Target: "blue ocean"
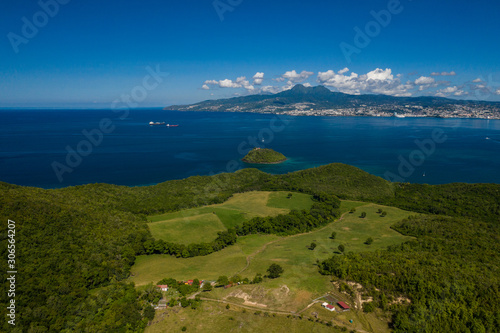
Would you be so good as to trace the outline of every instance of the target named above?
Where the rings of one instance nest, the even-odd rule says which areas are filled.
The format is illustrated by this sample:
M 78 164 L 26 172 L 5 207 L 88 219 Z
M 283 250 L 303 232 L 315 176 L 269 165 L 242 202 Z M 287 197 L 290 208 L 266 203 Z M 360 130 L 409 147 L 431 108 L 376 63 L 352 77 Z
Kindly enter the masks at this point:
M 55 188 L 92 183 L 107 183 L 132 186 L 148 185 L 196 175 L 210 175 L 253 166 L 271 174 L 281 174 L 336 162 L 349 164 L 386 179 L 416 183 L 440 184 L 455 182 L 482 183 L 500 183 L 500 120 L 416 118 L 278 116 L 252 113 L 223 113 L 166 111 L 156 108 L 127 110 L 0 110 L 0 181 L 21 185 L 49 188 Z M 248 165 L 240 161 L 247 151 L 255 146 L 275 149 L 287 156 L 289 160 L 279 165 Z M 166 124 L 150 127 L 150 121 Z

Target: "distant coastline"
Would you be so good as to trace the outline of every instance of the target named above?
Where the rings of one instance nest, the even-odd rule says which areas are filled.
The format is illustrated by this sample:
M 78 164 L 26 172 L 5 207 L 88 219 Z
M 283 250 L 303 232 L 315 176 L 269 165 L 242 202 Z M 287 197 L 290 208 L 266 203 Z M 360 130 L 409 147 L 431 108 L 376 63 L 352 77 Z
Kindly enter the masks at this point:
M 456 100 L 447 98 L 431 96 L 411 97 L 397 97 L 385 95 L 351 95 L 338 92 L 334 92 L 323 86 L 308 87 L 298 84 L 291 89 L 276 94 L 264 95 L 252 95 L 227 99 L 209 100 L 189 105 L 174 105 L 164 108 L 164 110 L 190 111 L 243 112 L 270 114 L 278 114 L 296 116 L 360 116 L 383 117 L 395 117 L 399 118 L 414 117 L 484 119 L 500 119 L 500 102 L 493 102 L 477 100 Z
M 330 110 L 321 110 L 305 113 L 299 110 L 291 111 L 286 111 L 278 113 L 268 112 L 257 110 L 253 111 L 249 110 L 241 111 L 226 111 L 204 110 L 176 110 L 166 107 L 162 109 L 165 111 L 194 112 L 211 113 L 216 113 L 220 112 L 225 113 L 250 113 L 272 115 L 280 115 L 306 117 L 321 117 L 325 116 L 332 117 L 362 117 L 385 118 L 392 118 L 401 119 L 410 118 L 443 119 L 468 119 L 472 120 L 476 119 L 487 120 L 500 120 L 500 115 L 496 116 L 480 116 L 482 115 L 472 116 L 434 115 L 423 115 L 407 114 L 402 117 L 395 116 L 393 112 L 376 114 L 369 114 L 359 113 L 351 114 L 347 113 L 343 114 L 339 114 L 337 109 L 332 112 Z

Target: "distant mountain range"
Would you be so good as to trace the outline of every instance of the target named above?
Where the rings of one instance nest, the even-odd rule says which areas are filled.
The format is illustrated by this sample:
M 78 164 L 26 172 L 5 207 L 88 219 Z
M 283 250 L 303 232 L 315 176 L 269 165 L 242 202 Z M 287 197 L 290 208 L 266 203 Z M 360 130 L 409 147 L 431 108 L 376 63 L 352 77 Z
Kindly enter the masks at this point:
M 214 100 L 208 100 L 189 105 L 173 105 L 165 108 L 165 110 L 194 111 L 239 112 L 276 113 L 299 115 L 357 115 L 390 116 L 395 115 L 408 116 L 461 117 L 494 118 L 500 119 L 500 102 L 477 101 L 467 100 L 456 100 L 447 98 L 426 96 L 418 97 L 396 97 L 385 95 L 353 95 L 337 92 L 333 92 L 323 86 L 308 87 L 298 84 L 291 89 L 275 94 L 262 94 Z

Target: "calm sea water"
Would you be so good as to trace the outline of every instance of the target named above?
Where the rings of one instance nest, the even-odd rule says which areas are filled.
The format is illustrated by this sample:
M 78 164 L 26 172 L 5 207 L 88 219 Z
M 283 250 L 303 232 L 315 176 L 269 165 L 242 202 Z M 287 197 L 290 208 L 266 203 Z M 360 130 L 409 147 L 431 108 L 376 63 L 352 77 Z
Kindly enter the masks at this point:
M 341 117 L 285 117 L 278 119 L 272 115 L 241 113 L 177 112 L 156 109 L 132 109 L 128 116 L 108 110 L 0 110 L 0 181 L 22 185 L 52 188 L 99 182 L 133 186 L 154 184 L 168 180 L 230 171 L 234 168 L 250 167 L 240 161 L 246 151 L 254 145 L 272 148 L 286 155 L 290 159 L 283 164 L 257 167 L 266 172 L 280 174 L 336 162 L 350 164 L 381 177 L 420 183 L 438 184 L 454 182 L 485 182 L 500 183 L 500 120 L 403 118 Z M 94 144 L 82 134 L 84 130 L 91 131 L 100 127 L 100 122 L 107 117 L 110 121 L 108 133 L 94 136 Z M 163 121 L 180 127 L 148 126 L 149 121 Z M 442 131 L 446 139 L 433 141 L 433 131 Z M 428 143 L 423 149 L 417 145 L 416 140 Z M 78 156 L 67 154 L 72 150 L 79 151 Z M 59 178 L 54 168 L 56 164 L 59 171 Z

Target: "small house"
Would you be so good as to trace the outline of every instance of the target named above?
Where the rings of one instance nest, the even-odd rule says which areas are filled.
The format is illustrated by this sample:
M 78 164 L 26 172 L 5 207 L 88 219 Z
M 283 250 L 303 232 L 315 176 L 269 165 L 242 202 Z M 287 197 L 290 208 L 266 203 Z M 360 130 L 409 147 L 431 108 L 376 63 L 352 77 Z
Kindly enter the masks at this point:
M 333 311 L 335 310 L 335 307 L 332 305 L 326 302 L 322 303 L 322 306 L 328 310 L 332 312 Z
M 168 285 L 157 285 L 158 288 L 162 290 L 160 291 L 168 291 Z

